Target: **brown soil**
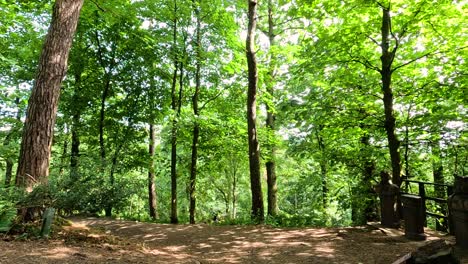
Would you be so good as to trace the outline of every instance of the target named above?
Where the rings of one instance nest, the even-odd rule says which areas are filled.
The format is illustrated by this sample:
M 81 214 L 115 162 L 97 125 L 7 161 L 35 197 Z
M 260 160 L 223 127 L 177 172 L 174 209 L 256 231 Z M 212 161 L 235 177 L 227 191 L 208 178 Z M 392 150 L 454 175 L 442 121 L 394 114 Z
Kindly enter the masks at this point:
M 144 223 L 92 218 L 75 218 L 72 225 L 49 240 L 0 241 L 0 263 L 145 263 L 278 263 L 282 264 L 291 263 L 380 263 L 390 263 L 425 243 L 410 241 L 404 238 L 401 230 L 386 229 L 375 225 L 351 228 L 274 228 L 266 226 L 217 226 L 201 224 L 197 225 L 176 225 Z M 427 231 L 428 241 L 441 238 L 453 240 L 453 238 Z M 462 263 L 468 263 L 467 257 Z

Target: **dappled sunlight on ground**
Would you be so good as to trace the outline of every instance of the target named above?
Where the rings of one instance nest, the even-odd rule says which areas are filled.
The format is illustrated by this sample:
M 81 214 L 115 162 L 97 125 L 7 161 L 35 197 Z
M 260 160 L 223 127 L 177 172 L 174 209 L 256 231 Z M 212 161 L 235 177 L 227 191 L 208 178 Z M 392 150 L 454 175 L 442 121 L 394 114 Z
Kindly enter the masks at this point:
M 401 230 L 390 230 L 373 226 L 350 228 L 273 228 L 265 226 L 213 226 L 204 224 L 188 225 L 155 224 L 92 218 L 75 218 L 70 229 L 77 236 L 72 239 L 65 237 L 61 240 L 21 242 L 0 242 L 0 263 L 200 263 L 320 263 L 390 263 L 424 243 L 410 241 L 404 238 Z M 427 239 L 437 239 L 441 234 L 430 234 Z M 16 252 L 23 252 L 23 255 L 12 258 Z

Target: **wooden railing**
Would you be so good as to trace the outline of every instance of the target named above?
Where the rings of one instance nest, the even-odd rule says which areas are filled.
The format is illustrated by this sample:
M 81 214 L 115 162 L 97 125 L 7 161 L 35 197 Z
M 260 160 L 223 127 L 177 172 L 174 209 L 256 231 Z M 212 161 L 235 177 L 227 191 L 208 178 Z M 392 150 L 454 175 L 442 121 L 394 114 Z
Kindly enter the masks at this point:
M 402 194 L 412 194 L 420 196 L 422 200 L 424 216 L 424 222 L 427 227 L 427 216 L 434 217 L 436 220 L 436 230 L 441 231 L 448 232 L 452 233 L 453 230 L 451 220 L 449 219 L 447 198 L 435 197 L 431 197 L 426 195 L 426 185 L 431 185 L 435 187 L 437 186 L 445 189 L 446 197 L 449 197 L 453 192 L 453 186 L 446 184 L 442 184 L 438 183 L 428 182 L 413 180 L 404 179 L 402 185 Z M 435 212 L 427 210 L 427 206 L 426 202 L 427 200 L 440 204 L 442 209 L 442 213 Z M 418 185 L 418 193 L 410 192 L 409 187 L 411 183 Z M 442 219 L 441 218 L 445 220 L 441 223 L 438 219 Z

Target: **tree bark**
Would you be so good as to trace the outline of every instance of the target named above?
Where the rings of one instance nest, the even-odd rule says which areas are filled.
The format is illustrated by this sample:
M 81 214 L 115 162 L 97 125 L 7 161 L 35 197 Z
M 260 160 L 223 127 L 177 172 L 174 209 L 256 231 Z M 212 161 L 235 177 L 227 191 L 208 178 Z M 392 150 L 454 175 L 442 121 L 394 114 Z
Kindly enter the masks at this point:
M 149 143 L 149 149 L 150 161 L 148 175 L 148 191 L 149 197 L 148 195 L 149 201 L 148 199 L 149 205 L 149 213 L 150 217 L 154 220 L 158 219 L 157 205 L 157 201 L 155 181 L 155 170 L 154 168 L 155 164 L 154 160 L 155 156 L 155 141 L 156 139 L 155 126 L 154 124 L 150 124 Z
M 177 122 L 178 122 L 177 118 L 178 116 L 176 112 L 177 110 L 177 98 L 176 94 L 177 82 L 178 60 L 177 51 L 178 53 L 177 44 L 177 18 L 178 17 L 174 16 L 173 25 L 173 48 L 174 64 L 174 68 L 171 91 L 171 107 L 174 113 L 172 124 L 171 135 L 171 209 L 170 222 L 174 224 L 178 224 L 177 199 Z M 177 1 L 174 1 L 174 14 L 177 14 Z
M 66 125 L 64 130 L 65 138 L 63 143 L 63 147 L 61 159 L 59 170 L 59 175 L 62 176 L 64 172 L 66 166 L 68 153 L 68 139 Z
M 101 95 L 101 103 L 99 121 L 99 141 L 101 164 L 101 172 L 104 174 L 106 166 L 106 152 L 104 135 L 105 131 L 105 123 L 106 105 L 106 101 L 111 89 L 111 72 L 113 67 L 112 65 L 108 66 L 112 69 L 106 70 L 106 64 L 104 61 L 102 49 L 99 38 L 98 32 L 96 30 L 95 35 L 97 44 L 99 61 L 105 73 L 104 78 L 104 88 Z
M 323 125 L 319 125 L 317 132 L 316 130 L 316 135 L 318 147 L 321 153 L 320 163 L 320 167 L 322 186 L 322 204 L 324 208 L 326 208 L 328 199 L 327 200 L 328 192 L 327 177 L 328 171 L 328 167 L 326 155 L 325 148 L 326 147 L 323 139 L 321 135 L 321 132 L 323 128 Z
M 439 184 L 444 184 L 445 182 L 443 171 L 442 154 L 440 149 L 439 140 L 434 141 L 431 145 L 433 160 L 432 165 L 433 175 L 433 179 L 434 183 Z M 442 199 L 446 197 L 445 188 L 441 185 L 434 185 L 434 191 L 437 198 L 442 198 Z M 437 218 L 436 223 L 436 230 L 444 230 L 444 228 L 440 221 Z M 446 215 L 446 207 L 442 206 L 439 209 L 442 214 Z
M 256 56 L 255 51 L 255 32 L 257 20 L 257 0 L 248 0 L 248 28 L 246 42 L 246 54 L 248 66 L 248 83 L 247 106 L 248 139 L 249 151 L 249 160 L 250 176 L 252 199 L 252 204 L 251 217 L 254 222 L 261 223 L 264 221 L 264 210 L 262 190 L 261 186 L 260 163 L 260 154 L 259 143 L 257 135 L 256 118 L 256 101 L 258 77 Z
M 231 193 L 232 199 L 232 206 L 231 217 L 232 219 L 236 219 L 237 215 L 237 176 L 237 168 L 236 166 L 233 170 L 232 189 L 232 195 Z
M 360 155 L 362 167 L 362 177 L 360 180 L 359 184 L 353 191 L 353 196 L 352 218 L 353 224 L 358 225 L 365 225 L 368 221 L 372 221 L 376 219 L 376 203 L 375 192 L 372 185 L 372 179 L 376 169 L 375 166 L 375 162 L 372 160 L 370 155 L 365 152 L 367 148 L 371 147 L 370 142 L 370 137 L 368 133 L 365 133 L 360 140 L 361 144 Z M 361 124 L 360 126 L 363 130 L 364 127 Z M 359 111 L 364 113 L 364 110 Z
M 267 201 L 268 203 L 267 214 L 271 216 L 276 216 L 278 212 L 277 197 L 277 186 L 276 165 L 275 161 L 276 155 L 276 148 L 274 140 L 275 130 L 275 116 L 273 107 L 267 103 L 266 106 L 267 113 L 266 126 L 267 126 L 270 140 L 268 145 L 269 157 L 266 163 L 267 179 Z M 267 92 L 272 100 L 274 97 L 275 73 L 275 55 L 270 51 L 270 57 L 267 84 Z M 275 40 L 273 14 L 273 5 L 272 0 L 268 0 L 268 36 L 270 48 L 275 45 Z
M 79 125 L 81 114 L 81 110 L 77 109 L 72 118 L 71 137 L 72 142 L 71 143 L 70 167 L 70 174 L 72 181 L 74 181 L 78 180 L 79 174 L 79 166 L 80 144 L 80 139 L 78 129 L 79 129 Z
M 74 44 L 77 46 L 76 53 L 70 56 L 74 56 L 74 61 L 75 63 L 73 68 L 74 82 L 74 90 L 72 99 L 74 103 L 72 110 L 71 137 L 70 165 L 70 179 L 74 184 L 79 178 L 79 167 L 80 145 L 80 136 L 79 132 L 80 128 L 80 122 L 82 110 L 84 108 L 82 96 L 82 75 L 85 67 L 83 62 L 81 59 L 82 54 L 87 51 L 84 45 L 83 37 L 83 33 L 80 29 L 80 26 L 78 25 L 76 40 L 74 40 L 78 43 Z
M 383 99 L 385 116 L 385 124 L 384 124 L 387 136 L 389 150 L 391 159 L 392 173 L 392 182 L 400 187 L 401 183 L 401 179 L 400 175 L 401 167 L 401 159 L 399 151 L 400 142 L 397 137 L 395 130 L 396 126 L 396 121 L 393 106 L 394 101 L 393 97 L 393 93 L 391 85 L 392 73 L 392 64 L 395 56 L 396 48 L 391 51 L 389 47 L 391 28 L 391 22 L 390 9 L 382 7 L 382 26 L 381 31 L 382 37 L 381 48 L 382 52 L 381 59 L 381 63 L 382 67 L 380 71 L 382 84 Z
M 29 101 L 27 113 L 23 133 L 18 167 L 16 181 L 16 185 L 25 188 L 30 191 L 35 183 L 42 183 L 46 182 L 49 174 L 49 168 L 54 127 L 56 119 L 61 83 L 66 73 L 68 57 L 74 35 L 79 18 L 80 11 L 84 0 L 56 0 L 53 10 L 51 23 L 45 41 L 39 62 L 36 78 Z
M 198 150 L 198 144 L 200 131 L 200 127 L 197 119 L 199 116 L 199 110 L 198 103 L 201 85 L 201 75 L 200 77 L 201 69 L 201 48 L 202 50 L 201 41 L 201 28 L 200 7 L 199 7 L 201 0 L 199 0 L 197 4 L 194 0 L 193 4 L 196 18 L 196 38 L 195 42 L 196 60 L 195 83 L 195 91 L 192 100 L 193 111 L 195 118 L 193 129 L 192 151 L 191 156 L 190 180 L 189 187 L 190 196 L 189 217 L 190 224 L 195 224 L 196 200 L 196 184 L 197 172 Z

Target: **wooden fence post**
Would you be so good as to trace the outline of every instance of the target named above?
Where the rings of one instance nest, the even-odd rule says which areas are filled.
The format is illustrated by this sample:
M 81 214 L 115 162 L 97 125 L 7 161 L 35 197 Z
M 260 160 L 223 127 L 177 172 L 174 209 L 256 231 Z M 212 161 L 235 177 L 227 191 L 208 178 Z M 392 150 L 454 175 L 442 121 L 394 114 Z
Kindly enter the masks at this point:
M 448 223 L 448 227 L 449 233 L 450 235 L 454 235 L 454 228 L 453 219 L 451 215 L 450 210 L 448 210 L 448 219 L 447 217 Z M 453 193 L 453 186 L 447 186 L 447 200 Z
M 420 182 L 418 183 L 419 191 L 419 196 L 421 197 L 422 207 L 423 213 L 424 227 L 427 227 L 427 223 L 426 208 L 426 192 L 425 188 L 424 183 Z

